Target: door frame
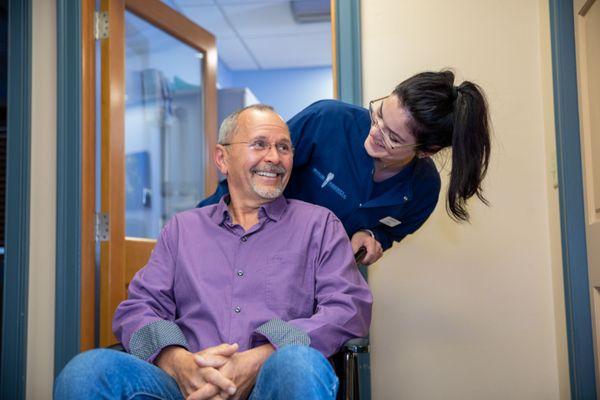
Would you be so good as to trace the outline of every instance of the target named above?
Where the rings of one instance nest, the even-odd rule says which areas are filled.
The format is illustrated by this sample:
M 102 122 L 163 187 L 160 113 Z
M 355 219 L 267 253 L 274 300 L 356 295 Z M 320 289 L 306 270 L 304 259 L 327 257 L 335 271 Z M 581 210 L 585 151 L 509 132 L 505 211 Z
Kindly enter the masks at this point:
M 331 0 L 333 44 L 334 53 L 332 67 L 334 79 L 334 93 L 337 99 L 347 103 L 362 106 L 362 70 L 360 12 L 360 0 Z
M 6 195 L 6 227 L 4 279 L 2 326 L 2 348 L 0 370 L 0 398 L 25 399 L 26 386 L 27 338 L 27 323 L 29 272 L 30 163 L 31 143 L 31 96 L 32 0 L 8 0 L 8 34 L 9 38 L 8 55 L 7 94 L 7 126 L 8 130 L 7 149 L 7 170 L 6 185 L 11 188 Z
M 81 39 L 82 19 L 82 8 L 80 0 L 57 0 L 57 122 L 56 241 L 55 334 L 54 376 L 57 376 L 69 360 L 79 352 L 80 332 L 80 311 L 81 273 L 80 263 L 81 259 L 82 201 L 82 153 L 81 149 L 82 107 L 82 65 L 76 61 L 82 59 Z
M 552 72 L 553 76 L 557 166 L 558 176 L 565 301 L 571 393 L 572 400 L 596 398 L 596 390 L 591 308 L 587 258 L 583 183 L 578 98 L 573 4 L 572 0 L 549 0 L 552 53 Z

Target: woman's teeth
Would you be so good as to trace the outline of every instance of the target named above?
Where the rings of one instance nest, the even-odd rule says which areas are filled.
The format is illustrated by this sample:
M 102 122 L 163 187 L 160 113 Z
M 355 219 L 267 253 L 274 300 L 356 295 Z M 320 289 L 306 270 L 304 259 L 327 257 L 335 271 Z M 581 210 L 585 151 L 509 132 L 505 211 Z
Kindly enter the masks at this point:
M 381 148 L 385 148 L 385 146 L 384 145 L 373 138 L 372 139 L 372 143 L 376 146 Z

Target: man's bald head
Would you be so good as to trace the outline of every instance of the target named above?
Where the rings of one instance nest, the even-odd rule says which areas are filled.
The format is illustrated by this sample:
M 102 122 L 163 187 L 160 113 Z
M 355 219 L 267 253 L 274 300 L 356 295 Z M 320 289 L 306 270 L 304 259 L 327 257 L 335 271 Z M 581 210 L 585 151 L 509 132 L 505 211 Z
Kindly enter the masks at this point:
M 252 110 L 272 113 L 276 115 L 283 121 L 283 120 L 272 106 L 264 104 L 255 104 L 243 108 L 227 116 L 221 124 L 218 135 L 218 144 L 230 143 L 237 132 L 243 116 L 245 113 Z

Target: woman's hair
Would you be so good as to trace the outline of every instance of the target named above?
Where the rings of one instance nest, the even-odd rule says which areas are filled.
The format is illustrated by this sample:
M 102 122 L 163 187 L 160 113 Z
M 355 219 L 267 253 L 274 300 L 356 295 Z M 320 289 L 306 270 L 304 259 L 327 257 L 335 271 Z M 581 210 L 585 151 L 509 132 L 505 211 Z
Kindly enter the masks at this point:
M 487 171 L 490 155 L 490 134 L 487 102 L 481 88 L 472 82 L 465 81 L 458 86 L 454 86 L 454 73 L 450 71 L 420 73 L 400 83 L 392 92 L 399 98 L 401 105 L 410 115 L 409 128 L 415 137 L 418 145 L 418 151 L 433 154 L 446 147 L 452 147 L 452 162 L 446 207 L 450 216 L 457 221 L 468 221 L 469 215 L 466 205 L 467 200 L 475 195 L 487 206 L 487 201 L 483 195 L 481 185 Z

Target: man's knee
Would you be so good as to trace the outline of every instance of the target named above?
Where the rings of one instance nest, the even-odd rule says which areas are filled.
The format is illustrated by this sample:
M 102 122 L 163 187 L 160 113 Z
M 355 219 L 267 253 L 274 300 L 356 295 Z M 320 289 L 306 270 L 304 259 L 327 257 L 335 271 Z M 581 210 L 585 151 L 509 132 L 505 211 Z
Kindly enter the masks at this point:
M 306 378 L 310 378 L 310 375 L 323 376 L 322 374 L 333 373 L 332 367 L 325 357 L 319 352 L 311 347 L 298 345 L 289 345 L 281 348 L 272 354 L 262 368 L 272 372 L 279 371 L 286 371 L 283 375 L 291 378 L 297 381 Z M 283 374 L 277 374 L 280 376 Z
M 79 354 L 71 360 L 60 373 L 55 382 L 55 398 L 68 398 L 67 394 L 74 389 L 82 390 L 86 387 L 92 388 L 120 375 L 115 369 L 122 368 L 127 363 L 130 356 L 125 353 L 107 349 L 93 349 Z
M 331 365 L 321 353 L 314 349 L 307 346 L 290 345 L 282 348 L 273 353 L 263 365 L 260 372 L 252 399 L 268 398 L 293 400 L 302 398 L 321 399 L 334 399 L 337 391 L 338 380 Z
M 154 365 L 126 353 L 107 349 L 97 349 L 80 354 L 71 360 L 57 378 L 54 390 L 54 399 L 135 398 L 181 399 L 182 395 L 175 380 Z
M 79 354 L 69 361 L 69 362 L 61 372 L 57 379 L 67 379 L 72 380 L 89 379 L 94 375 L 102 371 L 107 367 L 114 365 L 115 360 L 115 356 L 119 356 L 117 351 L 105 349 L 93 349 Z

